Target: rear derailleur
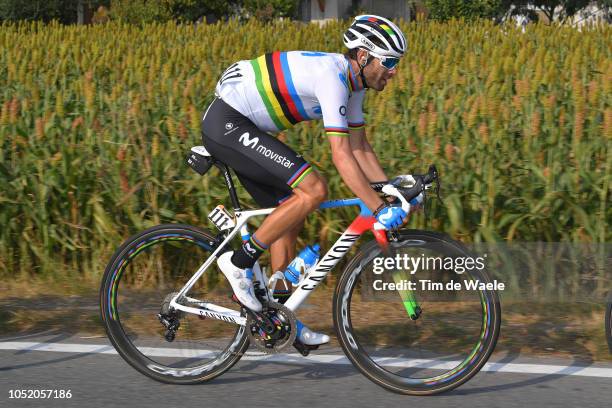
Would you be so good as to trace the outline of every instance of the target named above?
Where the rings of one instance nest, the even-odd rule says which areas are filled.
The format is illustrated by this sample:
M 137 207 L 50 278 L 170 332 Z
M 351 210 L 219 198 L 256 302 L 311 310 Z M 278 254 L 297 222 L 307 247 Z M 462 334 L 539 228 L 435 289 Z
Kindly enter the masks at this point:
M 160 312 L 157 317 L 161 324 L 165 327 L 166 331 L 164 337 L 168 343 L 174 341 L 177 332 L 180 326 L 180 319 L 183 314 L 179 311 L 170 308 L 170 303 L 172 299 L 178 293 L 170 293 L 165 297 L 161 307 Z

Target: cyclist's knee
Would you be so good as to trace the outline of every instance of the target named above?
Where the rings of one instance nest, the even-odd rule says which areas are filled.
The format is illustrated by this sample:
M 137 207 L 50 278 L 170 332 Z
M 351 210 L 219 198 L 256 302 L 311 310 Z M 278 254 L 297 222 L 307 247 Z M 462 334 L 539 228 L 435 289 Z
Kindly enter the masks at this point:
M 321 178 L 319 182 L 316 186 L 313 192 L 314 200 L 316 201 L 317 207 L 324 201 L 327 200 L 327 184 L 324 179 Z
M 327 199 L 328 191 L 325 179 L 316 172 L 311 172 L 295 190 L 296 193 L 304 203 L 310 206 L 312 210 L 316 209 L 321 203 Z
M 328 191 L 327 184 L 323 178 L 319 177 L 318 181 L 311 187 L 309 193 L 314 203 L 317 206 L 327 199 L 328 195 Z

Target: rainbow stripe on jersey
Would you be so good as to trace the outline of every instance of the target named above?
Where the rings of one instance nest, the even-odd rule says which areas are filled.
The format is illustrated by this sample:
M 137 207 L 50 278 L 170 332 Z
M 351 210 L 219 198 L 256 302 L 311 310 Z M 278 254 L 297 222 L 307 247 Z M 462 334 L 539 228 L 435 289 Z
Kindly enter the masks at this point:
M 286 52 L 273 52 L 261 56 L 250 61 L 255 74 L 256 84 L 259 93 L 270 117 L 279 130 L 288 128 L 299 122 L 310 119 L 306 113 L 304 106 L 299 96 L 296 91 L 289 68 Z
M 349 135 L 349 131 L 348 127 L 337 127 L 325 126 L 325 131 L 327 136 L 347 136 Z

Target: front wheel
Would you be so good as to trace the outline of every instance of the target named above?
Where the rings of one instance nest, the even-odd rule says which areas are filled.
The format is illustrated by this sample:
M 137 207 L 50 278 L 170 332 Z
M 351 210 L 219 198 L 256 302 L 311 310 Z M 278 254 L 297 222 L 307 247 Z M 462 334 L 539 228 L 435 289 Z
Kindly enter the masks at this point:
M 131 365 L 142 373 L 158 381 L 177 384 L 199 383 L 214 378 L 229 369 L 238 361 L 249 346 L 248 334 L 244 326 L 231 322 L 174 310 L 170 306 L 170 301 L 214 251 L 216 244 L 214 236 L 208 232 L 188 225 L 166 224 L 148 229 L 128 239 L 115 253 L 108 264 L 101 284 L 100 299 L 101 316 L 109 339 L 119 354 Z M 199 310 L 212 304 L 238 316 L 242 313 L 240 306 L 231 300 L 233 292 L 229 283 L 213 262 L 180 303 Z
M 484 268 L 465 269 L 465 258 L 475 258 L 465 247 L 445 235 L 427 231 L 405 230 L 400 232 L 398 242 L 390 242 L 390 253 L 385 256 L 375 241 L 369 242 L 349 261 L 337 283 L 333 301 L 333 317 L 338 339 L 347 356 L 358 370 L 375 383 L 394 392 L 413 395 L 430 395 L 450 390 L 466 382 L 482 368 L 494 349 L 500 330 L 501 313 L 500 304 L 496 291 L 480 286 L 491 282 Z

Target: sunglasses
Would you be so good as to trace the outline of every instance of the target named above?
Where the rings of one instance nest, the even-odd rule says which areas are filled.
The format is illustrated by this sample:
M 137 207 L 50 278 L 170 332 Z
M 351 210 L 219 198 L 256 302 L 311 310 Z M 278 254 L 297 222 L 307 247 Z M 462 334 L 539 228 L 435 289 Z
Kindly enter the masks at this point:
M 370 51 L 369 53 L 373 56 L 378 59 L 381 65 L 388 70 L 391 70 L 395 68 L 398 64 L 400 60 L 399 58 L 393 57 L 387 57 L 381 56 Z

